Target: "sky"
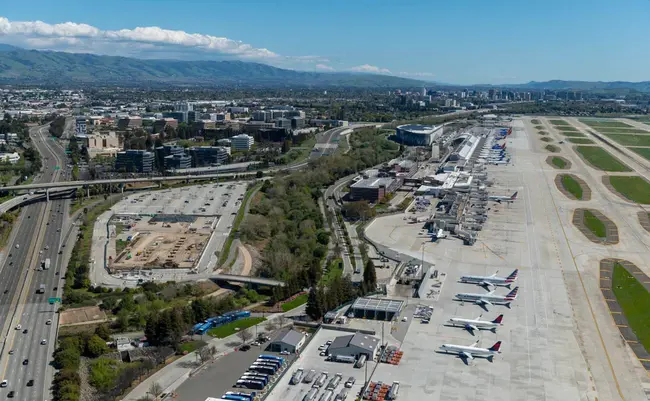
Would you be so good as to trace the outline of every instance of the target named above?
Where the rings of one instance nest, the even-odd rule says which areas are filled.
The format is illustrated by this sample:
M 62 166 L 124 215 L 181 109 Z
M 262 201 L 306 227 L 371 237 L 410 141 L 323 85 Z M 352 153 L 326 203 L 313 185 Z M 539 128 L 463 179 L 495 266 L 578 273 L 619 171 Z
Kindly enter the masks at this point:
M 650 81 L 650 0 L 523 0 L 330 0 L 324 1 L 270 0 L 175 0 L 111 0 L 105 1 L 51 0 L 5 1 L 0 9 L 0 42 L 33 49 L 116 55 L 140 58 L 169 58 L 187 60 L 217 60 L 232 59 L 259 62 L 279 67 L 306 71 L 379 73 L 453 84 L 507 84 L 558 79 L 593 81 Z

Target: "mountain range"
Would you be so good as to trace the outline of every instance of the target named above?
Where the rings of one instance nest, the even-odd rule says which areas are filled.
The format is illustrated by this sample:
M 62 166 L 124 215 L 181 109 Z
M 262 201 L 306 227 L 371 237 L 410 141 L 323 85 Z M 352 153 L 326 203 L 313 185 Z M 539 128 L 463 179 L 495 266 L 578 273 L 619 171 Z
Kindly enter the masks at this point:
M 138 59 L 123 57 L 63 52 L 29 50 L 0 43 L 0 84 L 61 85 L 95 85 L 150 86 L 172 85 L 185 86 L 258 87 L 346 87 L 369 88 L 413 88 L 430 87 L 460 88 L 451 84 L 442 84 L 387 75 L 345 72 L 307 72 L 279 68 L 259 63 L 236 61 L 194 61 Z M 554 80 L 543 82 L 532 81 L 524 84 L 492 85 L 466 85 L 462 86 L 479 88 L 498 87 L 537 90 L 629 91 L 650 92 L 650 81 L 636 82 L 602 82 Z
M 53 85 L 60 84 L 87 84 L 132 86 L 183 85 L 261 87 L 364 87 L 373 88 L 422 87 L 425 83 L 421 81 L 393 76 L 376 74 L 339 72 L 335 73 L 307 72 L 278 68 L 259 63 L 236 61 L 190 61 L 168 60 L 144 60 L 122 57 L 62 52 L 29 50 L 0 44 L 0 83 L 11 84 Z

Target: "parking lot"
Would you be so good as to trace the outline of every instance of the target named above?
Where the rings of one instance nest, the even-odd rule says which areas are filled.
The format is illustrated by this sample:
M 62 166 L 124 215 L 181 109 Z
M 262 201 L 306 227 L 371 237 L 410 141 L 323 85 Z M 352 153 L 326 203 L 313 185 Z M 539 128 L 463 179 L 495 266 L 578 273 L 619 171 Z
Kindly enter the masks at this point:
M 204 216 L 229 215 L 237 212 L 247 188 L 247 183 L 215 183 L 162 190 L 143 193 L 138 193 L 130 195 L 113 207 L 114 214 L 133 214 L 144 215 L 167 214 L 178 214 Z
M 295 385 L 289 384 L 291 377 L 296 370 L 300 368 L 307 374 L 312 369 L 316 371 L 315 379 L 323 372 L 327 372 L 328 376 L 326 383 L 339 372 L 342 378 L 340 384 L 332 391 L 335 397 L 344 387 L 345 382 L 351 377 L 356 380 L 350 389 L 346 401 L 355 399 L 354 395 L 359 393 L 363 385 L 366 373 L 370 375 L 378 363 L 369 360 L 363 368 L 354 368 L 355 364 L 327 361 L 325 356 L 321 356 L 318 348 L 328 341 L 332 341 L 337 337 L 352 334 L 347 332 L 326 329 L 322 329 L 317 332 L 308 345 L 304 348 L 295 362 L 288 371 L 280 380 L 266 399 L 268 401 L 301 401 L 312 388 L 313 383 L 307 383 L 301 382 Z M 318 392 L 317 400 L 326 391 L 324 385 Z

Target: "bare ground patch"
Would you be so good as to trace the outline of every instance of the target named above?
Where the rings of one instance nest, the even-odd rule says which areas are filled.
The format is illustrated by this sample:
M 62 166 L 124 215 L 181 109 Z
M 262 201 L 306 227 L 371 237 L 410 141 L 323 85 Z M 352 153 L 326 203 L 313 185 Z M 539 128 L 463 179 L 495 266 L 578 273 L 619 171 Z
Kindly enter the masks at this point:
M 639 341 L 633 330 L 629 327 L 629 323 L 625 316 L 621 307 L 618 302 L 612 289 L 613 273 L 615 264 L 619 264 L 624 268 L 650 291 L 650 278 L 635 265 L 627 260 L 608 258 L 600 260 L 600 286 L 602 294 L 615 324 L 619 330 L 621 335 L 627 344 L 633 351 L 646 370 L 650 372 L 650 355 Z
M 591 241 L 598 244 L 607 245 L 613 245 L 619 243 L 619 236 L 616 224 L 609 219 L 601 212 L 595 209 L 589 209 L 579 208 L 574 211 L 572 220 L 573 224 Z M 605 230 L 606 234 L 604 238 L 598 237 L 589 229 L 585 223 L 584 212 L 589 211 L 605 225 Z
M 591 200 L 591 190 L 584 180 L 575 175 L 571 174 L 558 174 L 554 181 L 558 190 L 570 199 L 574 200 L 587 201 Z M 572 193 L 566 189 L 562 181 L 562 176 L 569 176 L 579 184 L 582 190 L 582 199 L 579 199 Z
M 107 314 L 97 306 L 88 306 L 90 307 L 75 308 L 66 310 L 60 313 L 60 326 L 71 325 L 75 325 L 91 323 L 103 322 L 107 321 Z
M 650 233 L 650 217 L 647 211 L 639 211 L 637 214 L 641 225 L 644 229 Z

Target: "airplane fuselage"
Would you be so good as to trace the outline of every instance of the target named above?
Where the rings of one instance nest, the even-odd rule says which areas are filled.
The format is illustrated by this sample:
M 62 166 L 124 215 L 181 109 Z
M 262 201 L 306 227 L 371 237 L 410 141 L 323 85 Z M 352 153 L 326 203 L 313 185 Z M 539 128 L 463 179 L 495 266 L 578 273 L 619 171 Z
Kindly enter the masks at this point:
M 481 329 L 483 328 L 488 329 L 492 329 L 497 327 L 502 324 L 491 322 L 493 321 L 487 321 L 471 319 L 455 318 L 449 319 L 449 324 L 456 326 L 468 327 L 474 329 Z
M 488 294 L 466 293 L 460 293 L 456 295 L 456 299 L 463 301 L 482 303 L 501 304 L 508 304 L 514 301 L 515 297 L 492 295 Z
M 510 285 L 514 281 L 504 277 L 475 276 L 462 276 L 459 280 L 463 283 L 468 283 L 480 285 L 506 286 Z
M 495 355 L 499 353 L 499 351 L 494 351 L 486 348 L 482 348 L 470 346 L 464 346 L 452 344 L 443 344 L 440 348 L 441 350 L 446 352 L 453 353 L 462 354 L 472 356 L 488 356 Z

